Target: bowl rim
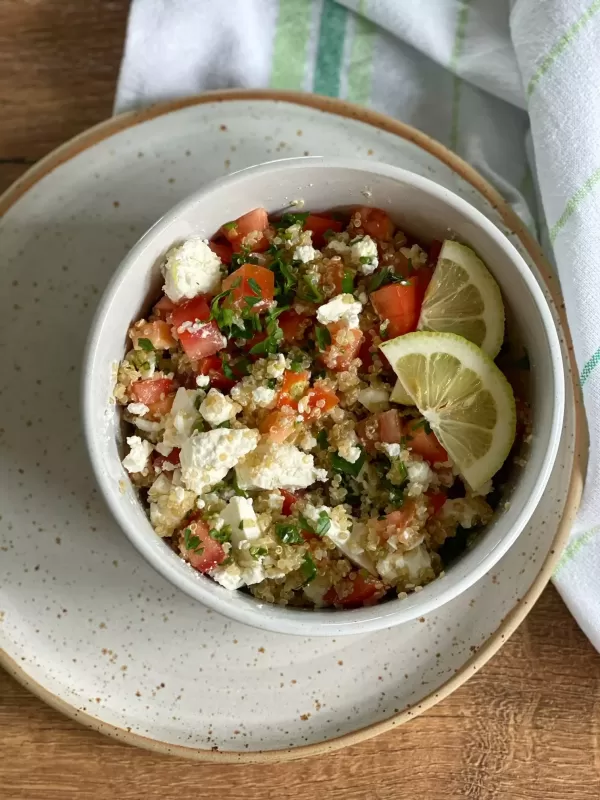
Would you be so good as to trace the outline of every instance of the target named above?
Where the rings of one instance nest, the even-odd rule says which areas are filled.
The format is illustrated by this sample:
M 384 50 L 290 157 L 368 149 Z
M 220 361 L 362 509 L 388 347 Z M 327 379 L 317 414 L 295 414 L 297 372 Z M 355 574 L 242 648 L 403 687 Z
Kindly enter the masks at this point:
M 478 210 L 451 191 L 427 178 L 393 165 L 361 159 L 318 157 L 310 156 L 276 160 L 245 168 L 211 182 L 184 198 L 163 215 L 144 233 L 119 264 L 103 294 L 93 319 L 85 349 L 82 374 L 83 425 L 86 444 L 98 484 L 114 518 L 132 543 L 150 565 L 171 583 L 199 602 L 236 621 L 276 633 L 317 636 L 336 636 L 373 632 L 404 623 L 430 613 L 467 590 L 493 567 L 519 536 L 537 507 L 553 468 L 560 441 L 565 399 L 564 374 L 560 344 L 550 309 L 536 278 L 516 249 L 496 226 Z M 104 326 L 110 318 L 110 311 L 122 283 L 143 257 L 146 249 L 170 225 L 218 190 L 229 190 L 233 193 L 249 179 L 278 173 L 291 174 L 309 168 L 326 172 L 338 170 L 371 176 L 380 175 L 416 188 L 460 213 L 487 235 L 511 263 L 526 285 L 543 327 L 552 368 L 552 418 L 543 464 L 514 522 L 496 545 L 471 566 L 469 573 L 452 578 L 448 575 L 435 581 L 436 591 L 404 608 L 402 600 L 396 599 L 371 607 L 342 611 L 291 609 L 259 603 L 242 605 L 234 594 L 224 595 L 207 576 L 202 579 L 167 557 L 150 539 L 151 528 L 140 528 L 131 521 L 125 502 L 119 501 L 113 480 L 109 480 L 103 467 L 103 438 L 92 423 L 94 409 L 99 402 L 91 387 L 91 377 Z

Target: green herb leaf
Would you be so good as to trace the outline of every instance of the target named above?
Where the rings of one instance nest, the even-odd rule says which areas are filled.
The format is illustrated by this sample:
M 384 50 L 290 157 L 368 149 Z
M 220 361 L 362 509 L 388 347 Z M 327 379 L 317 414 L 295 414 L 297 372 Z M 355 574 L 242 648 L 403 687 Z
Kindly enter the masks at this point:
M 203 432 L 206 430 L 204 421 L 201 417 L 194 422 L 194 423 L 192 427 L 192 432 Z
M 221 358 L 222 369 L 224 376 L 232 380 L 234 379 L 234 374 L 229 362 L 229 358 L 226 354 L 221 354 L 220 358 Z
M 240 488 L 238 482 L 237 473 L 233 469 L 232 484 L 233 488 L 236 495 L 247 498 L 248 497 L 248 493 Z
M 426 434 L 432 433 L 432 430 L 426 418 L 423 418 L 411 424 L 411 430 L 415 431 L 419 429 L 419 428 L 423 428 Z
M 277 386 L 277 380 L 274 378 L 268 378 L 266 382 L 269 389 L 275 389 Z
M 390 483 L 388 487 L 389 497 L 389 504 L 397 508 L 404 506 L 405 496 L 404 489 L 400 487 L 397 487 Z
M 309 273 L 303 273 L 301 276 L 302 285 L 298 289 L 299 296 L 309 302 L 320 303 L 324 300 L 324 296 L 320 289 L 313 280 Z
M 264 547 L 256 546 L 250 546 L 249 551 L 250 555 L 254 560 L 258 560 L 259 558 L 268 554 L 268 550 Z
M 260 286 L 257 281 L 253 278 L 248 278 L 248 284 L 254 295 L 258 297 L 262 297 L 262 290 Z
M 265 327 L 267 335 L 265 339 L 253 346 L 250 350 L 250 355 L 264 355 L 277 352 L 279 348 L 279 343 L 283 337 L 283 333 L 277 321 L 279 314 L 283 312 L 284 308 L 278 308 L 270 312 L 265 319 Z
M 374 273 L 369 282 L 367 288 L 367 293 L 372 293 L 385 284 L 394 283 L 398 283 L 406 286 L 410 285 L 410 281 L 406 280 L 403 276 L 399 275 L 386 266 Z
M 251 362 L 245 355 L 235 361 L 234 367 L 235 371 L 241 376 L 246 376 L 250 374 L 250 370 Z
M 288 523 L 276 523 L 275 530 L 276 534 L 282 543 L 287 544 L 300 544 L 304 543 L 304 539 L 301 534 L 298 525 L 290 522 Z
M 309 212 L 285 212 L 282 216 L 280 220 L 273 223 L 276 229 L 287 228 L 295 224 L 299 224 L 303 227 L 309 215 Z
M 391 460 L 392 464 L 390 469 L 387 474 L 387 477 L 394 486 L 403 487 L 408 480 L 408 473 L 405 463 L 400 459 L 396 458 Z
M 329 445 L 328 438 L 326 430 L 323 429 L 319 431 L 316 437 L 319 448 L 323 450 L 327 450 Z
M 234 252 L 231 259 L 230 270 L 230 274 L 243 265 L 243 264 L 248 263 L 249 259 L 251 256 L 249 248 L 243 248 L 240 252 Z
M 150 339 L 146 338 L 138 338 L 138 344 L 141 349 L 147 352 L 154 351 L 154 347 Z
M 352 294 L 354 290 L 354 277 L 353 273 L 349 270 L 344 270 L 343 277 L 341 283 L 341 289 L 342 293 L 347 293 Z
M 210 529 L 209 534 L 212 539 L 222 544 L 231 541 L 232 531 L 231 526 L 227 525 L 223 525 L 219 530 L 215 529 Z
M 244 300 L 246 305 L 250 308 L 252 308 L 256 305 L 261 302 L 261 298 L 257 297 L 244 296 Z
M 372 261 L 372 256 L 360 256 L 359 260 L 361 264 L 370 264 Z
M 314 522 L 307 519 L 304 515 L 300 515 L 299 519 L 303 528 L 311 532 L 320 537 L 326 534 L 329 530 L 331 526 L 331 520 L 326 511 L 320 511 L 317 520 Z
M 225 421 L 215 426 L 217 428 L 231 428 L 231 422 L 228 420 Z
M 311 555 L 307 553 L 304 558 L 303 562 L 300 568 L 304 579 L 304 585 L 310 583 L 317 576 L 317 571 L 315 563 Z
M 365 454 L 361 447 L 361 454 L 357 461 L 353 463 L 346 460 L 336 453 L 331 453 L 331 462 L 332 470 L 336 472 L 349 475 L 356 478 L 359 474 L 365 462 Z
M 291 361 L 289 369 L 293 372 L 296 373 L 300 372 L 304 369 L 303 360 L 298 358 L 295 358 Z
M 322 326 L 315 326 L 315 337 L 318 348 L 321 352 L 325 350 L 331 343 L 331 335 L 328 329 Z
M 231 221 L 221 225 L 222 229 L 229 231 L 235 229 L 237 226 L 237 221 Z
M 192 534 L 192 529 L 188 526 L 184 531 L 184 545 L 186 550 L 200 554 L 204 552 L 204 546 L 201 545 L 201 541 L 199 537 Z

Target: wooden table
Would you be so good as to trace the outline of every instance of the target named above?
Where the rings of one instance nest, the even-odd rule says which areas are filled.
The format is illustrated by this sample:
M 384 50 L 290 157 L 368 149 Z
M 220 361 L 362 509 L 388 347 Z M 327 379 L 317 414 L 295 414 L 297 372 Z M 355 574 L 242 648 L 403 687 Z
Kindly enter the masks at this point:
M 251 800 L 266 798 L 343 798 L 452 800 L 456 798 L 526 800 L 585 800 L 600 797 L 600 659 L 573 621 L 556 592 L 549 587 L 520 629 L 488 665 L 448 699 L 408 725 L 363 744 L 322 758 L 273 766 L 221 766 L 190 763 L 127 747 L 83 728 L 49 708 L 0 670 L 0 799 L 5 800 L 37 800 L 160 798 L 239 800 L 240 794 Z M 0 192 L 45 153 L 80 131 L 110 115 L 128 10 L 127 0 L 0 0 Z

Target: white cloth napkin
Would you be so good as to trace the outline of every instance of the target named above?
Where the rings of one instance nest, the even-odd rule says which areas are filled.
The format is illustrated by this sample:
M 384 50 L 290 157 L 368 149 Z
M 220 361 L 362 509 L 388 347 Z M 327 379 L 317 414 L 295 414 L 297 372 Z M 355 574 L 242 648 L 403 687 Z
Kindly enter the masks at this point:
M 575 345 L 590 428 L 591 446 L 588 478 L 581 509 L 568 547 L 553 577 L 563 598 L 596 648 L 600 648 L 600 497 L 593 489 L 600 476 L 598 444 L 600 437 L 600 0 L 267 0 L 133 0 L 115 108 L 120 111 L 209 89 L 228 87 L 272 87 L 313 91 L 373 106 L 431 134 L 475 166 L 505 197 L 555 257 Z

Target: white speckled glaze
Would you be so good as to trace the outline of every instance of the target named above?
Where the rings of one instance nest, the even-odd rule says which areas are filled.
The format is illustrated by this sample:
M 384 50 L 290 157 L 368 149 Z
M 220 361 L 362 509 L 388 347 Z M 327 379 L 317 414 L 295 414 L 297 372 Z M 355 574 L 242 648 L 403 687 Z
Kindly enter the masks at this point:
M 465 681 L 503 643 L 545 584 L 577 506 L 581 485 L 581 426 L 569 377 L 565 419 L 558 457 L 544 497 L 523 533 L 490 573 L 436 612 L 387 631 L 347 637 L 315 639 L 269 633 L 226 620 L 174 588 L 148 565 L 118 529 L 101 500 L 85 451 L 79 413 L 79 386 L 84 341 L 99 296 L 121 259 L 149 224 L 186 195 L 223 173 L 275 157 L 309 154 L 367 157 L 405 167 L 435 180 L 471 202 L 504 231 L 540 277 L 523 243 L 534 250 L 525 233 L 507 229 L 492 190 L 443 148 L 395 122 L 335 101 L 301 98 L 280 102 L 256 95 L 219 96 L 106 123 L 50 157 L 0 200 L 5 215 L 0 224 L 0 316 L 11 336 L 4 336 L 4 367 L 0 385 L 3 412 L 0 434 L 0 660 L 12 673 L 50 703 L 95 728 L 132 743 L 193 758 L 231 760 L 292 758 L 349 744 L 411 718 Z
M 115 518 L 136 547 L 161 574 L 192 597 L 235 620 L 274 632 L 308 636 L 333 636 L 362 634 L 401 624 L 431 612 L 472 585 L 501 558 L 533 514 L 550 476 L 559 442 L 564 410 L 564 378 L 559 341 L 548 305 L 539 286 L 520 255 L 503 234 L 482 213 L 450 191 L 428 179 L 395 166 L 358 159 L 302 158 L 277 161 L 247 169 L 208 185 L 180 203 L 151 227 L 122 262 L 105 292 L 93 323 L 83 368 L 84 433 L 101 490 Z M 192 236 L 211 237 L 224 222 L 260 205 L 275 213 L 299 198 L 307 209 L 320 211 L 358 205 L 368 197 L 368 204 L 386 209 L 394 220 L 420 239 L 443 239 L 449 232 L 473 246 L 497 278 L 513 318 L 519 321 L 520 336 L 531 361 L 533 437 L 525 465 L 514 474 L 515 487 L 474 547 L 446 569 L 444 576 L 405 598 L 355 610 L 312 610 L 288 608 L 260 602 L 244 592 L 228 590 L 190 567 L 155 533 L 121 462 L 123 455 L 120 412 L 112 398 L 116 368 L 124 352 L 124 340 L 131 321 L 142 316 L 157 297 L 162 280 L 159 266 L 170 246 Z

